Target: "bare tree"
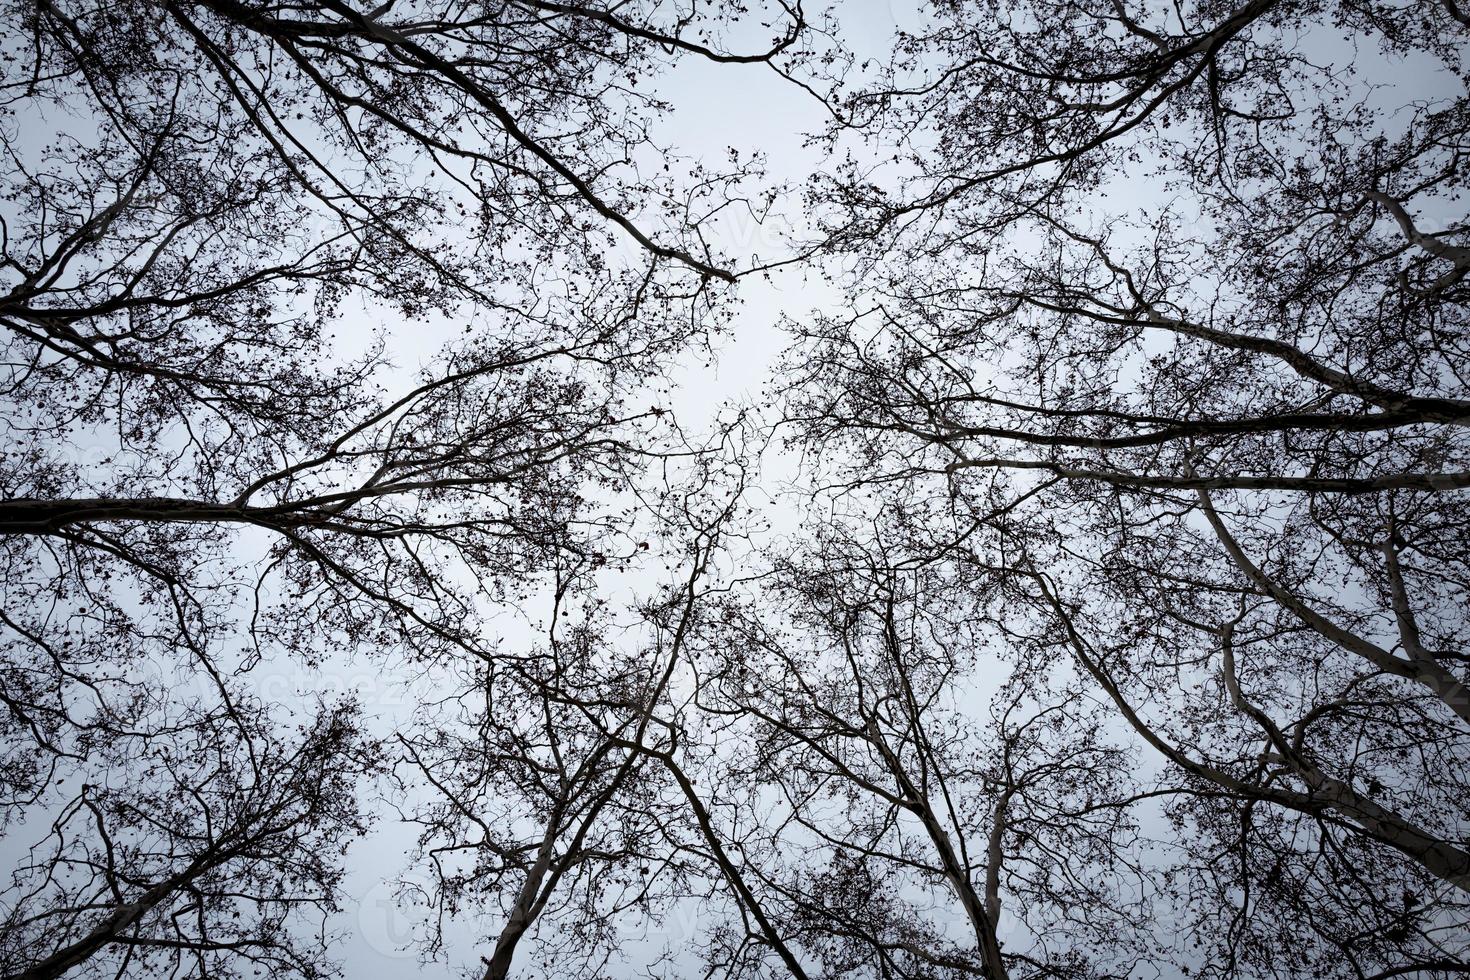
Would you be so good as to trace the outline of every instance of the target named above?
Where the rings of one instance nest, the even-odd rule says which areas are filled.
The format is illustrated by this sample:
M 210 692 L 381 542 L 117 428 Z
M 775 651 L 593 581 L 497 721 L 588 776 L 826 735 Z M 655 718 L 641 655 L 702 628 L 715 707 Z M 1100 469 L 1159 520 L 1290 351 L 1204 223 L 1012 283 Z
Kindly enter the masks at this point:
M 827 214 L 826 244 L 858 257 L 852 314 L 804 324 L 785 388 L 793 436 L 823 461 L 831 495 L 860 507 L 870 494 L 929 531 L 913 544 L 918 557 L 960 567 L 999 597 L 990 614 L 1016 645 L 1071 662 L 1166 770 L 1164 815 L 1196 851 L 1159 873 L 1200 952 L 1180 962 L 1224 976 L 1447 976 L 1467 970 L 1465 768 L 1470 711 L 1464 653 L 1466 396 L 1463 17 L 1453 4 L 1245 4 L 1238 7 L 1020 3 L 983 11 L 947 7 L 902 41 L 886 76 L 848 102 L 846 124 L 896 142 L 907 174 L 897 185 L 847 171 L 820 179 L 814 200 Z M 1439 82 L 1429 100 L 1363 84 L 1350 72 L 1353 51 L 1371 51 Z
M 740 852 L 756 864 L 772 915 L 784 926 L 813 976 L 1012 977 L 1125 975 L 1146 954 L 1148 904 L 1137 890 L 1143 881 L 1127 753 L 1108 743 L 1068 674 L 996 640 L 983 617 L 985 599 L 932 563 L 903 559 L 900 528 L 881 520 L 867 526 L 829 520 L 813 550 L 780 562 L 755 595 L 713 618 L 699 643 L 709 660 L 700 706 L 743 730 L 750 748 L 727 759 L 719 782 L 742 806 Z
M 35 846 L 9 883 L 0 964 L 5 976 L 27 980 L 72 976 L 114 976 L 134 970 L 237 976 L 269 970 L 272 974 L 310 978 L 331 974 L 324 933 L 313 934 L 312 913 L 319 931 L 337 905 L 341 872 L 334 859 L 363 825 L 357 802 L 358 778 L 373 767 L 351 708 L 324 708 L 285 741 L 271 731 L 276 722 L 264 711 L 197 719 L 166 734 L 140 737 L 141 745 L 108 745 L 112 769 L 101 784 L 81 783 L 56 809 L 48 834 Z
M 729 868 L 719 855 L 728 844 L 713 829 L 684 767 L 696 772 L 702 746 L 689 697 L 697 687 L 687 644 L 717 585 L 726 536 L 737 534 L 745 476 L 736 427 L 711 444 L 669 462 L 652 532 L 666 540 L 659 551 L 678 558 L 666 591 L 640 605 L 635 622 L 620 625 L 601 584 L 608 572 L 635 569 L 647 541 L 620 555 L 602 553 L 557 571 L 544 647 L 522 654 L 504 650 L 471 665 L 458 685 L 427 705 L 412 734 L 398 737 L 409 800 L 417 781 L 427 780 L 438 792 L 412 811 L 423 851 L 435 868 L 428 950 L 438 951 L 446 921 L 463 916 L 489 925 L 493 943 L 483 962 L 486 980 L 500 980 L 522 959 L 532 958 L 542 972 L 568 976 L 595 976 L 624 951 L 624 937 L 725 881 Z
M 531 593 L 545 568 L 587 561 L 624 520 L 609 502 L 670 440 L 665 410 L 650 393 L 674 355 L 722 327 L 731 263 L 701 236 L 728 209 L 743 207 L 751 163 L 676 171 L 650 131 L 661 106 L 638 83 L 680 57 L 780 65 L 806 24 L 799 7 L 716 7 L 686 17 L 655 4 L 601 8 L 532 3 L 450 7 L 238 4 L 7 4 L 2 140 L 5 160 L 0 299 L 7 409 L 0 485 L 5 663 L 0 669 L 6 818 L 14 835 L 37 833 L 56 811 L 56 844 L 15 880 L 29 903 L 4 929 L 21 973 L 143 969 L 142 944 L 181 951 L 180 970 L 202 974 L 247 968 L 250 958 L 311 976 L 329 967 L 286 913 L 262 912 L 260 950 L 229 921 L 236 906 L 309 853 L 300 902 L 282 894 L 270 909 L 330 905 L 336 843 L 358 833 L 348 785 L 324 782 L 333 799 L 280 827 L 271 812 L 233 811 L 238 793 L 285 793 L 290 761 L 232 776 L 241 759 L 295 758 L 279 747 L 282 708 L 250 696 L 251 672 L 264 660 L 313 666 L 341 651 L 394 652 L 416 666 L 494 661 L 493 610 Z M 101 772 L 132 780 L 142 802 L 199 793 L 199 813 L 177 812 L 161 850 L 130 844 L 75 887 L 63 874 L 74 850 L 100 855 L 130 820 L 169 822 L 140 804 L 103 803 Z M 415 374 L 388 363 L 417 330 L 451 324 L 453 339 Z M 324 772 L 352 773 L 351 740 L 307 732 L 300 750 Z M 747 13 L 772 40 L 750 54 L 723 49 L 719 37 Z M 237 837 L 279 849 L 275 870 L 232 843 Z M 181 914 L 191 889 L 198 895 L 172 937 L 158 932 L 156 916 Z M 57 936 L 51 959 L 29 960 L 38 930 Z M 186 770 L 212 753 L 233 760 L 219 773 Z

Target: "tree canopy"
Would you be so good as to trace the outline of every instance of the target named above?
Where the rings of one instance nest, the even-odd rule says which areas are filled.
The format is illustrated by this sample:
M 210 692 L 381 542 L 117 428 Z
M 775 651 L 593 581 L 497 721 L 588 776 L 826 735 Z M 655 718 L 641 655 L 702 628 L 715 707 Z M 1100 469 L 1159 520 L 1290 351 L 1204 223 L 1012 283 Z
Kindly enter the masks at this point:
M 483 977 L 933 978 L 1448 978 L 1470 974 L 1470 165 L 1470 14 L 1451 0 L 933 1 L 869 36 L 855 7 L 770 3 L 171 0 L 12 0 L 0 49 L 0 320 L 5 408 L 0 456 L 0 817 L 0 978 L 338 976 L 354 944 L 355 876 L 389 873 L 420 974 Z M 736 92 L 760 78 L 762 126 L 725 122 L 720 153 L 678 147 L 675 101 L 701 83 Z M 752 295 L 782 341 L 758 390 L 697 412 L 685 394 L 748 345 Z M 355 663 L 407 695 L 386 708 L 331 683 Z M 764 151 L 800 140 L 812 169 L 781 174 Z M 404 853 L 363 855 L 391 827 Z

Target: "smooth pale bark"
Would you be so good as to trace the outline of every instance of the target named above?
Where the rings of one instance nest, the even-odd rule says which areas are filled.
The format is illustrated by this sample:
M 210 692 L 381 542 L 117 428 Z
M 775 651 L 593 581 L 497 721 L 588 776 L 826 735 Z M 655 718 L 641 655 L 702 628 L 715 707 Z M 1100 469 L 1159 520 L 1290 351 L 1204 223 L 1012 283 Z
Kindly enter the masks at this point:
M 1232 623 L 1220 630 L 1224 679 L 1229 697 L 1236 708 L 1256 721 L 1275 749 L 1276 758 L 1295 773 L 1310 788 L 1314 797 L 1329 800 L 1336 809 L 1374 837 L 1411 857 L 1436 876 L 1462 890 L 1470 892 L 1470 853 L 1426 830 L 1406 817 L 1357 792 L 1345 781 L 1325 774 L 1309 757 L 1301 753 L 1264 710 L 1249 701 L 1240 689 L 1234 652 Z
M 954 889 L 971 923 L 982 958 L 986 975 L 993 980 L 1007 980 L 1008 976 L 995 928 L 996 923 L 987 903 L 976 891 L 967 869 L 957 853 L 951 838 L 926 798 L 913 783 L 902 764 L 889 747 L 874 719 L 870 718 L 868 724 L 868 739 L 879 752 L 898 784 L 903 795 L 903 806 L 918 817 L 938 855 L 946 878 Z
M 1249 558 L 1216 512 L 1207 493 L 1200 489 L 1198 496 L 1203 512 L 1231 559 L 1245 576 L 1318 634 L 1365 660 L 1383 672 L 1413 680 L 1429 690 L 1464 722 L 1470 725 L 1470 690 L 1450 671 L 1428 656 L 1406 660 L 1334 623 L 1266 574 Z
M 1000 873 L 1003 860 L 1003 836 L 1007 825 L 1006 814 L 1014 789 L 1009 786 L 1001 795 L 994 808 L 988 842 L 985 890 L 985 902 L 987 914 L 992 923 L 998 923 L 1000 914 Z
M 1263 801 L 1311 815 L 1331 808 L 1354 822 L 1366 835 L 1411 857 L 1429 872 L 1464 892 L 1470 892 L 1470 854 L 1418 828 L 1407 819 L 1358 795 L 1345 783 L 1322 775 L 1297 772 L 1312 792 L 1302 793 L 1251 783 L 1197 761 L 1158 735 L 1136 712 L 1109 675 L 1090 653 L 1071 619 L 1041 575 L 1028 573 L 1041 586 L 1044 596 L 1065 629 L 1067 641 L 1083 668 L 1101 685 L 1127 721 L 1146 742 L 1184 770 L 1220 786 L 1241 798 Z

